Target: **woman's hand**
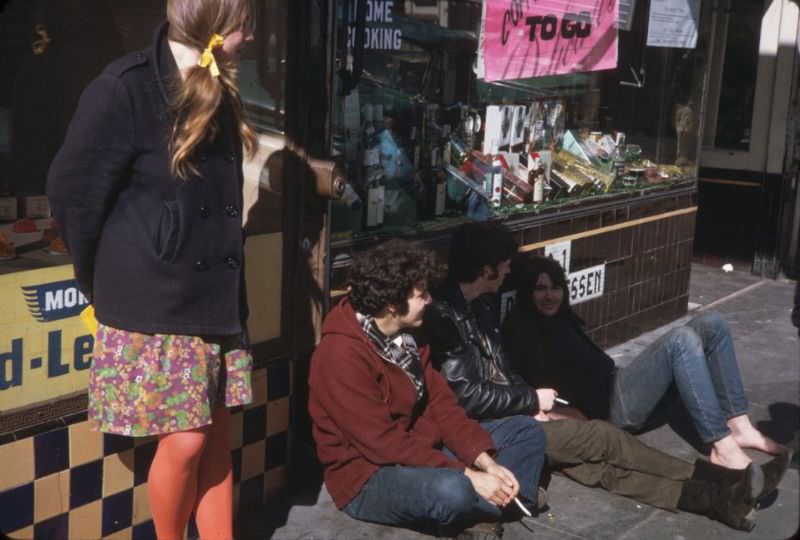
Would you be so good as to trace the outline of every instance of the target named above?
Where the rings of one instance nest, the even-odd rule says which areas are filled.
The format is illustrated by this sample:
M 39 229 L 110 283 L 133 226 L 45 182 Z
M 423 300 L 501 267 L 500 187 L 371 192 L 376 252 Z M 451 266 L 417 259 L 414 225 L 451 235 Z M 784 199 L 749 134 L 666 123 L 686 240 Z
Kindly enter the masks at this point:
M 549 388 L 541 388 L 536 390 L 540 412 L 547 412 L 553 409 L 555 403 L 555 399 L 558 395 L 558 393 L 555 389 Z

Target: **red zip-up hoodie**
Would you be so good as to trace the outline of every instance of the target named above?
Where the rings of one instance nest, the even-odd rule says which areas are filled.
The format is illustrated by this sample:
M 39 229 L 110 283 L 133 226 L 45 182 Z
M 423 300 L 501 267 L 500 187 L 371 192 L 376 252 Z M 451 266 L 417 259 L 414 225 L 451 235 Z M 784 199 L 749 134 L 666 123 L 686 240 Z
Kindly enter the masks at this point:
M 401 465 L 423 467 L 446 467 L 461 470 L 473 462 L 482 451 L 494 451 L 491 436 L 476 422 L 468 418 L 444 379 L 430 364 L 428 346 L 419 347 L 427 393 L 427 402 L 424 409 L 416 418 L 412 417 L 416 399 L 416 390 L 408 376 L 401 368 L 382 359 L 377 349 L 360 327 L 351 304 L 345 298 L 327 316 L 323 324 L 322 338 L 312 357 L 309 380 L 310 391 L 309 406 L 318 456 L 325 469 L 325 483 L 337 507 L 342 508 L 355 497 L 372 474 L 381 466 Z M 455 461 L 442 452 L 443 444 L 459 458 Z

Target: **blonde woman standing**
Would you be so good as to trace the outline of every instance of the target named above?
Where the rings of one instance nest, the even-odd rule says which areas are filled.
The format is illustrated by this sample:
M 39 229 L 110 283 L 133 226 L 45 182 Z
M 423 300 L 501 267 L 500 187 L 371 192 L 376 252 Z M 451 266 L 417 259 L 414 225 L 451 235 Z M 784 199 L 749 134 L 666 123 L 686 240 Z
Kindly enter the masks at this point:
M 251 0 L 168 0 L 167 21 L 158 29 L 151 47 L 116 60 L 86 88 L 48 177 L 48 196 L 71 255 L 79 288 L 93 304 L 98 322 L 89 387 L 89 420 L 97 431 L 128 436 L 157 435 L 160 441 L 147 478 L 150 504 L 158 539 L 181 539 L 192 511 L 202 538 L 233 538 L 232 481 L 227 408 L 251 401 L 250 372 L 252 362 L 245 333 L 247 309 L 243 277 L 242 188 L 242 148 L 253 154 L 257 139 L 246 122 L 235 81 L 238 52 L 252 37 L 253 5 Z

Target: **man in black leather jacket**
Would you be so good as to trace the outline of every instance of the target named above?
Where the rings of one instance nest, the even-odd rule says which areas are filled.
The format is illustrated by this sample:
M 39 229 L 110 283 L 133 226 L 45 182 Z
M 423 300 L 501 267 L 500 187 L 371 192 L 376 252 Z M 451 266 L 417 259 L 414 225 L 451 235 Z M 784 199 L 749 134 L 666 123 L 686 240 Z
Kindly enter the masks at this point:
M 552 389 L 534 389 L 512 370 L 503 346 L 495 304 L 497 293 L 510 269 L 510 262 L 518 248 L 509 232 L 501 225 L 484 222 L 463 224 L 453 237 L 449 253 L 448 279 L 433 293 L 434 300 L 425 313 L 423 328 L 431 346 L 434 366 L 442 372 L 468 415 L 479 420 L 495 419 L 518 415 L 529 415 L 539 419 L 547 437 L 546 457 L 551 468 L 587 486 L 601 486 L 607 490 L 671 511 L 680 509 L 707 515 L 736 528 L 749 530 L 754 524 L 749 476 L 744 472 L 731 471 L 702 460 L 692 464 L 650 448 L 631 435 L 604 421 L 576 419 L 572 410 L 555 406 L 556 391 Z

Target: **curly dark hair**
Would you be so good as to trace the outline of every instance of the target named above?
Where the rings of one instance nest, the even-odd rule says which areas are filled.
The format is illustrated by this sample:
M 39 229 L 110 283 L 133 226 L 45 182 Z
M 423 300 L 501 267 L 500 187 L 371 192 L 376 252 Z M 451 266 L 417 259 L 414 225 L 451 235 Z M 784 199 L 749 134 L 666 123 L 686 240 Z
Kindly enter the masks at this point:
M 349 288 L 349 300 L 357 311 L 363 314 L 374 316 L 390 305 L 395 306 L 401 315 L 408 313 L 408 298 L 414 289 L 421 281 L 431 289 L 441 277 L 443 271 L 433 252 L 415 243 L 398 239 L 391 239 L 356 256 L 348 272 L 347 281 Z
M 487 265 L 494 269 L 501 262 L 511 259 L 517 251 L 518 246 L 509 230 L 504 226 L 498 223 L 486 222 L 470 222 L 460 226 L 453 236 L 449 250 L 448 271 L 450 277 L 461 283 L 470 283 L 479 277 Z
M 562 266 L 552 258 L 533 255 L 521 255 L 512 260 L 512 272 L 513 282 L 517 289 L 517 308 L 530 313 L 539 315 L 532 302 L 531 295 L 541 274 L 547 274 L 555 287 L 559 287 L 564 291 L 563 300 L 557 315 L 582 322 L 572 309 L 570 304 L 569 291 L 566 274 Z

